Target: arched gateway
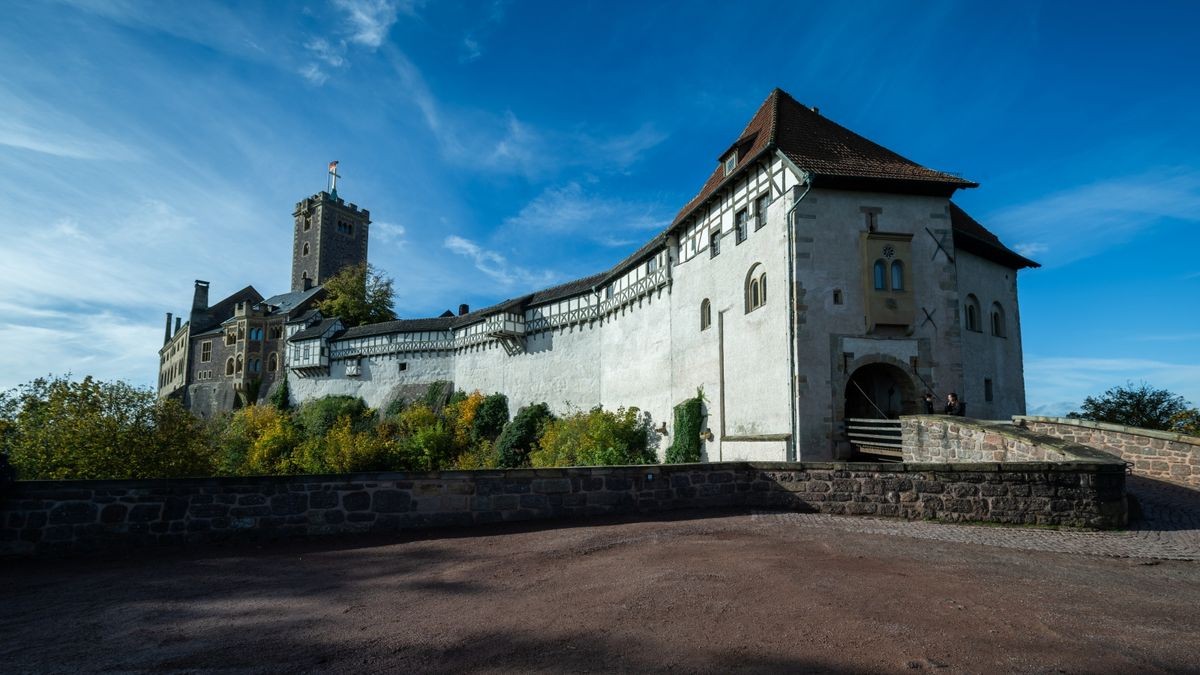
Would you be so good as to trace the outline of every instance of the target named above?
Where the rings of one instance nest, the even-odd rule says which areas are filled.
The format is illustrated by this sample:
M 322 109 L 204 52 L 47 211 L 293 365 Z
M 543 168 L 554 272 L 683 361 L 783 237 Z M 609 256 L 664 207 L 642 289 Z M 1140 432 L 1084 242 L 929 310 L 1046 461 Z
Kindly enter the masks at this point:
M 912 377 L 898 366 L 885 362 L 871 362 L 856 368 L 847 380 L 844 395 L 844 416 L 847 437 L 856 455 L 870 455 L 896 458 L 901 457 L 899 415 L 919 412 L 921 394 Z

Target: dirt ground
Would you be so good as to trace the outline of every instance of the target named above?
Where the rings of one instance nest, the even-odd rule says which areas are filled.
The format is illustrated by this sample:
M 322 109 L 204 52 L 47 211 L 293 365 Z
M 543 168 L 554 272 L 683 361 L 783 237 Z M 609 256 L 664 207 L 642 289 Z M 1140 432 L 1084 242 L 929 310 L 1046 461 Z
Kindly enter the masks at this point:
M 402 539 L 325 541 L 224 549 L 124 560 L 0 563 L 0 670 L 7 672 L 268 672 L 658 671 L 915 672 L 1179 672 L 1200 670 L 1200 562 L 1118 559 L 859 533 L 746 514 L 442 532 Z

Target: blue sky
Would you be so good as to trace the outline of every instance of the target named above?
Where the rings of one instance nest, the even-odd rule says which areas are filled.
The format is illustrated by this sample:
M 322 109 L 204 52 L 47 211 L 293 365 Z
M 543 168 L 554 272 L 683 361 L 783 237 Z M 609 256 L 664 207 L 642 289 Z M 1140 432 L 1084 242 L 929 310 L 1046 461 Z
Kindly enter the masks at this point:
M 1008 243 L 1046 265 L 1020 277 L 1028 398 L 1033 412 L 1060 413 L 1113 385 L 1142 380 L 1200 402 L 1200 117 L 1199 5 L 1195 3 L 907 3 L 483 2 L 368 0 L 212 4 L 78 0 L 10 5 L 0 31 L 0 262 L 7 281 L 0 297 L 0 389 L 49 373 L 91 374 L 149 385 L 155 380 L 163 313 L 189 307 L 193 279 L 208 279 L 217 298 L 250 283 L 267 295 L 288 289 L 292 206 L 324 186 L 327 161 L 341 161 L 341 195 L 372 212 L 371 261 L 395 278 L 401 316 L 427 316 L 464 302 L 481 305 L 606 268 L 663 226 L 698 189 L 723 151 L 775 85 L 850 128 L 928 167 L 958 172 L 982 184 L 955 200 Z

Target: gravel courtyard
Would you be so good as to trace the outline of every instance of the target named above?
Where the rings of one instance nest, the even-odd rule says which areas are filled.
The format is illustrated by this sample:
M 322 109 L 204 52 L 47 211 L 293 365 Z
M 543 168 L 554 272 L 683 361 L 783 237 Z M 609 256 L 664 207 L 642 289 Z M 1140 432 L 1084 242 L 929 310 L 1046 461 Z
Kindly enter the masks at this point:
M 749 513 L 577 524 L 450 531 L 398 538 L 238 547 L 126 560 L 0 563 L 0 661 L 5 672 L 294 672 L 631 671 L 984 672 L 1179 672 L 1200 669 L 1200 562 L 1149 557 L 1117 558 L 1121 550 L 1079 551 L 1079 541 L 1127 541 L 1138 533 L 1103 535 L 783 514 Z

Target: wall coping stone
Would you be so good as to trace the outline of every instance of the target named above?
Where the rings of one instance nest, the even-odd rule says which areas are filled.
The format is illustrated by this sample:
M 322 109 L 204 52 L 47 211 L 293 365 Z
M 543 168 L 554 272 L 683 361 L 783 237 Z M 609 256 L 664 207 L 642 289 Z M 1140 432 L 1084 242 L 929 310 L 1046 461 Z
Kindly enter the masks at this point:
M 1012 418 L 1013 424 L 1022 424 L 1026 422 L 1036 422 L 1051 423 L 1116 432 L 1200 446 L 1200 437 L 1191 436 L 1172 432 L 1153 430 L 1088 420 L 1062 417 L 1030 416 L 1018 416 Z
M 906 415 L 900 420 L 936 419 L 942 423 L 949 417 L 953 424 L 999 434 L 1013 440 L 1046 446 L 1071 458 L 1065 462 L 1070 466 L 1076 466 L 1080 463 L 1101 465 L 1108 464 L 1117 464 L 1124 468 L 1125 462 L 1120 457 L 1090 446 L 1074 443 L 1050 435 L 1037 433 L 1018 425 L 1017 419 L 1027 419 L 1040 421 L 1044 418 L 1014 417 L 1012 422 L 1001 420 L 982 420 L 971 418 L 940 415 Z M 1036 465 L 1059 464 L 1064 462 L 1037 462 Z M 1002 466 L 1009 467 L 1021 463 L 1004 462 Z M 1054 417 L 1043 419 L 1053 421 Z

